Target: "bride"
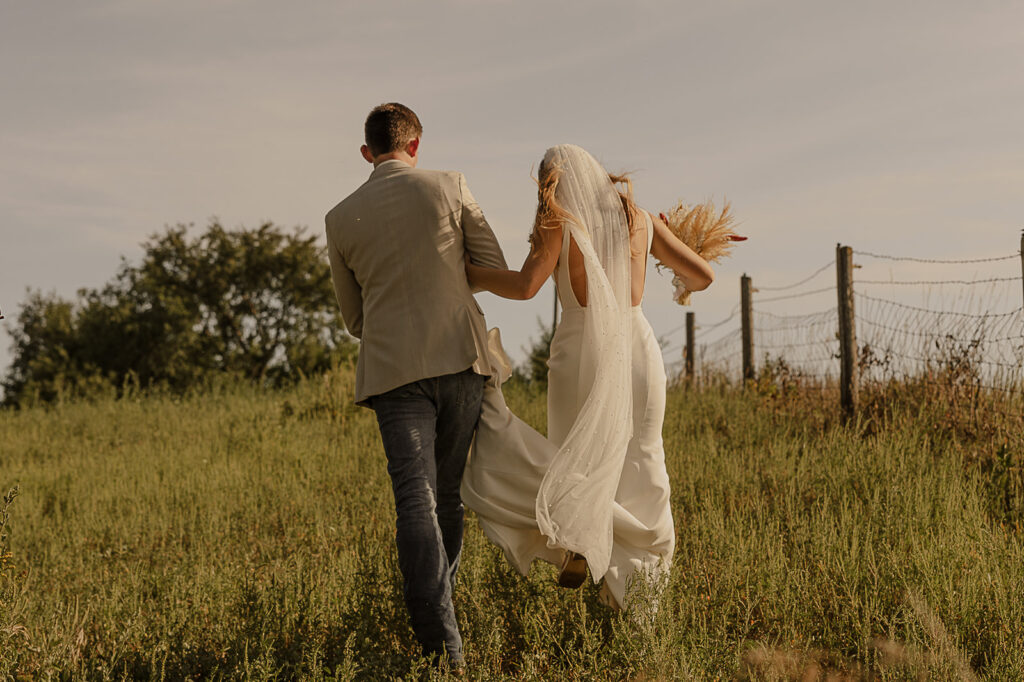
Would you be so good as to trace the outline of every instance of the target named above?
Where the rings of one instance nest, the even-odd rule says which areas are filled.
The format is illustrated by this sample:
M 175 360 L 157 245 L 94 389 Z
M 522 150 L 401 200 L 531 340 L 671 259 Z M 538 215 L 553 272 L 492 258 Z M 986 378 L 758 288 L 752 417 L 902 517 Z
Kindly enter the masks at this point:
M 641 307 L 648 253 L 673 270 L 690 291 L 705 289 L 714 277 L 709 265 L 670 232 L 664 221 L 636 207 L 628 178 L 612 176 L 587 152 L 576 145 L 560 145 L 547 150 L 539 170 L 539 203 L 528 255 L 520 271 L 492 269 L 466 263 L 470 284 L 510 299 L 532 299 L 548 276 L 554 276 L 563 314 L 551 343 L 548 390 L 548 439 L 510 413 L 499 388 L 512 372 L 496 328 L 489 335 L 490 350 L 498 375 L 489 379 L 475 442 L 462 484 L 462 500 L 477 513 L 482 529 L 521 574 L 526 575 L 534 558 L 562 566 L 558 583 L 572 588 L 581 585 L 588 567 L 595 584 L 603 579 L 602 596 L 615 607 L 628 606 L 628 587 L 635 574 L 656 582 L 666 574 L 675 545 L 662 438 L 666 382 L 660 348 Z

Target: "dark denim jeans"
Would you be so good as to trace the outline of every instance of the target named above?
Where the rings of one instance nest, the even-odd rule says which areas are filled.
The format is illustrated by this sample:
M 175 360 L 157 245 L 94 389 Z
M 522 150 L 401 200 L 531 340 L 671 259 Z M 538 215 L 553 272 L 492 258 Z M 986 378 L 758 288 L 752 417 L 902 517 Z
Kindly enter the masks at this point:
M 397 516 L 397 544 L 399 563 L 404 582 L 404 596 L 414 632 L 426 655 L 446 653 L 452 663 L 462 663 L 462 644 L 452 603 L 452 595 L 462 546 L 464 510 L 460 494 L 461 481 L 471 441 L 480 413 L 485 378 L 469 371 L 421 380 L 373 397 L 370 404 L 376 413 L 393 487 Z

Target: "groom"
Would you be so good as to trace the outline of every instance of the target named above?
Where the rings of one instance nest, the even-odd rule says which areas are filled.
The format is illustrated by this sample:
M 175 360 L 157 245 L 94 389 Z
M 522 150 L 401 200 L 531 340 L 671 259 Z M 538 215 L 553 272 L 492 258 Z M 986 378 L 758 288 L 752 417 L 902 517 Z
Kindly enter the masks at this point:
M 459 490 L 468 451 L 480 412 L 485 377 L 492 374 L 487 355 L 485 319 L 465 278 L 464 253 L 476 264 L 506 269 L 503 253 L 461 173 L 417 169 L 422 127 L 414 111 L 392 102 L 375 107 L 366 118 L 362 157 L 375 167 L 368 180 L 326 215 L 327 244 L 335 290 L 348 331 L 361 340 L 356 373 L 356 402 L 375 410 L 394 492 L 397 517 L 397 546 L 405 599 L 414 632 L 427 656 L 447 656 L 452 665 L 462 666 L 462 644 L 451 600 L 462 544 L 464 512 Z

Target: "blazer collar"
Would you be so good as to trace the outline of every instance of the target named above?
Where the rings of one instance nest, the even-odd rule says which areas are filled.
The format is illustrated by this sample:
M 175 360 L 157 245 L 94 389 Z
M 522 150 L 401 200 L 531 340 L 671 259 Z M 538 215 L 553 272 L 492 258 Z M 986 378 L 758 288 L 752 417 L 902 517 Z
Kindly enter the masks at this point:
M 379 164 L 371 173 L 370 178 L 375 178 L 388 176 L 400 172 L 412 169 L 412 166 L 401 160 L 397 159 L 390 159 Z

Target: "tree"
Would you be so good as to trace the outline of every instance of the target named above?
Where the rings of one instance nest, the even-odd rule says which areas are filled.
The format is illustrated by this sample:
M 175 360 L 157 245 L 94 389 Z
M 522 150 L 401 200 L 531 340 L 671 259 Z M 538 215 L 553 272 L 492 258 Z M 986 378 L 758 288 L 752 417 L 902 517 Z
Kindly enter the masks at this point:
M 178 225 L 145 241 L 142 262 L 136 266 L 124 260 L 116 276 L 101 289 L 79 291 L 77 303 L 32 291 L 19 315 L 14 333 L 14 360 L 4 383 L 7 403 L 19 403 L 31 395 L 48 402 L 64 392 L 80 393 L 98 384 L 119 386 L 131 379 L 146 387 L 158 383 L 181 391 L 214 372 L 224 372 L 272 383 L 324 370 L 340 358 L 351 356 L 356 346 L 344 329 L 335 299 L 324 248 L 300 229 L 287 232 L 269 222 L 256 229 L 227 230 L 214 220 L 200 236 L 190 239 L 188 226 Z
M 49 403 L 66 392 L 83 393 L 101 382 L 99 369 L 89 364 L 81 346 L 81 339 L 77 326 L 77 312 L 73 304 L 52 294 L 30 292 L 27 301 L 23 304 L 15 327 L 12 331 L 14 359 L 8 374 L 3 382 L 6 403 L 18 403 L 30 395 Z

